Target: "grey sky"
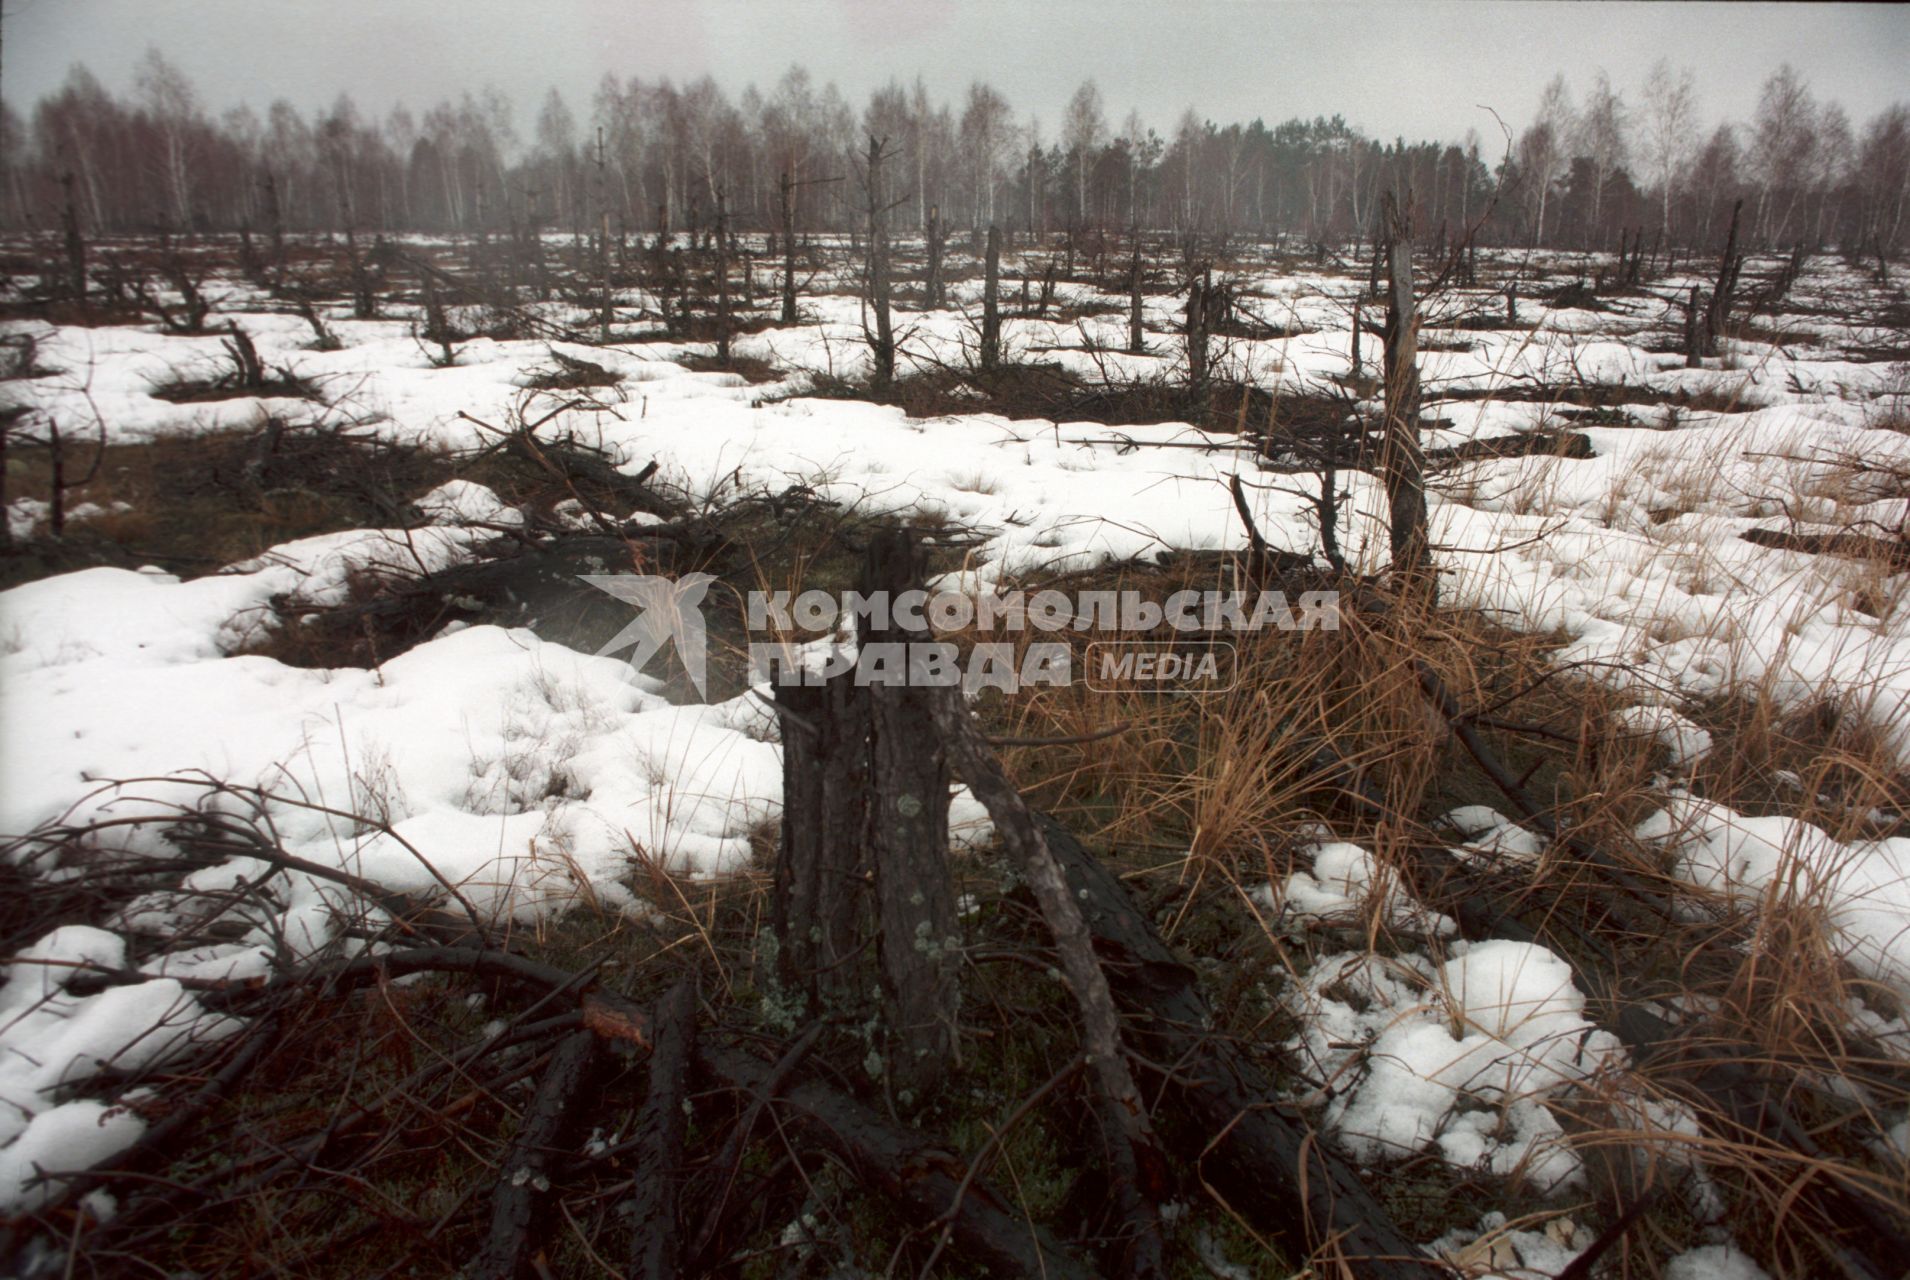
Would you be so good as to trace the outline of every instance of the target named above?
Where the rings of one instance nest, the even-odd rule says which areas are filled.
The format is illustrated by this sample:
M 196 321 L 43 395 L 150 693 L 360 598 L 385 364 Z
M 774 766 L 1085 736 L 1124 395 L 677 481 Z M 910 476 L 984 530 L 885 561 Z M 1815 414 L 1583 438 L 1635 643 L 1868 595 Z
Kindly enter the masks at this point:
M 84 61 L 111 89 L 126 90 L 145 47 L 154 43 L 191 76 L 212 109 L 285 97 L 307 111 L 348 90 L 363 108 L 381 113 L 400 100 L 415 110 L 492 82 L 516 100 L 523 135 L 547 87 L 559 87 L 581 120 L 603 72 L 689 79 L 708 71 L 733 93 L 752 81 L 767 89 L 793 61 L 807 65 L 818 83 L 834 81 L 857 107 L 886 78 L 924 75 L 933 93 L 954 103 L 972 78 L 990 80 L 1023 113 L 1036 112 L 1050 138 L 1064 102 L 1084 76 L 1097 79 L 1116 126 L 1131 106 L 1164 135 L 1187 105 L 1218 121 L 1339 113 L 1377 136 L 1457 138 L 1473 126 L 1494 149 L 1498 130 L 1480 104 L 1493 107 L 1515 128 L 1529 115 L 1547 78 L 1562 70 L 1578 95 L 1601 66 L 1631 98 L 1658 55 L 1694 68 L 1706 121 L 1749 116 L 1761 80 L 1784 59 L 1797 65 L 1820 98 L 1841 101 L 1859 127 L 1875 111 L 1910 94 L 1910 5 L 1499 2 L 1325 3 L 1271 0 L 390 0 L 5 0 L 4 96 L 21 110 L 62 81 L 70 64 Z

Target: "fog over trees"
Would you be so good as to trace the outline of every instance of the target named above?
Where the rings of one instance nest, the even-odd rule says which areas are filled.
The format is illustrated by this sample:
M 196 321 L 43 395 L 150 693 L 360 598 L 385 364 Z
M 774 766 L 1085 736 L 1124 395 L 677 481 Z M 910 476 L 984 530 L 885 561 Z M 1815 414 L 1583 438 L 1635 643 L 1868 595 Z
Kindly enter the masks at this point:
M 1642 85 L 1618 85 L 1602 72 L 1551 81 L 1532 118 L 1446 140 L 1369 137 L 1341 114 L 1280 122 L 1209 120 L 1191 108 L 1164 133 L 1088 80 L 1055 122 L 1022 117 L 996 87 L 976 81 L 958 101 L 934 101 L 921 81 L 892 81 L 858 106 L 795 65 L 772 86 L 729 95 L 709 76 L 686 83 L 607 76 L 588 93 L 553 88 L 539 104 L 514 103 L 493 89 L 373 119 L 346 96 L 309 113 L 284 100 L 213 114 L 173 63 L 150 49 L 129 98 L 112 94 L 82 66 L 26 113 L 4 107 L 0 219 L 15 229 L 57 226 L 69 183 L 83 224 L 95 231 L 260 229 L 471 232 L 520 228 L 580 233 L 605 212 L 624 234 L 707 222 L 720 192 L 738 227 L 779 226 L 779 179 L 793 178 L 801 231 L 847 230 L 859 217 L 851 158 L 875 135 L 895 158 L 893 225 L 920 228 L 935 209 L 947 226 L 1042 231 L 1126 227 L 1337 242 L 1367 239 L 1385 189 L 1413 190 L 1422 227 L 1459 232 L 1483 217 L 1482 243 L 1604 247 L 1631 231 L 1681 243 L 1707 243 L 1742 198 L 1750 241 L 1765 246 L 1834 243 L 1865 253 L 1902 248 L 1910 180 L 1910 107 L 1898 103 L 1859 125 L 1785 64 L 1770 72 L 1750 120 L 1709 122 L 1687 71 L 1660 60 Z

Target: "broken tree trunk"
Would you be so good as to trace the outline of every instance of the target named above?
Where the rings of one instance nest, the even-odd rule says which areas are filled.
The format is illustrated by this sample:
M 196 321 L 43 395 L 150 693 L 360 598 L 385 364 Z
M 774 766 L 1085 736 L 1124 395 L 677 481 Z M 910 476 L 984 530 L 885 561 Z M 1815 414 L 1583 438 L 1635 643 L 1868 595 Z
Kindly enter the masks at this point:
M 1347 1265 L 1332 1273 L 1384 1280 L 1422 1280 L 1451 1274 L 1450 1269 L 1421 1252 L 1404 1234 L 1347 1163 L 1331 1151 L 1295 1108 L 1279 1102 L 1273 1078 L 1225 1038 L 1211 1033 L 1212 1012 L 1198 988 L 1196 975 L 1163 943 L 1117 879 L 1056 822 L 1044 816 L 1039 821 L 1044 843 L 1065 873 L 1068 897 L 1076 902 L 1100 959 L 1119 976 L 1112 987 L 1128 1016 L 1127 1027 L 1149 1060 L 1175 1065 L 1163 1079 L 1165 1104 L 1181 1112 L 1189 1123 L 1175 1127 L 1183 1156 L 1241 1217 L 1288 1240 L 1299 1254 L 1327 1252 Z
M 1189 282 L 1184 325 L 1187 358 L 1189 391 L 1196 400 L 1204 396 L 1207 388 L 1209 355 L 1208 346 L 1210 323 L 1208 313 L 1208 303 L 1212 288 L 1210 268 L 1196 269 Z
M 1704 326 L 1705 355 L 1716 356 L 1719 352 L 1719 342 L 1727 320 L 1743 263 L 1736 251 L 1742 203 L 1741 199 L 1735 203 L 1724 250 L 1720 260 L 1718 277 L 1705 313 Z
M 716 201 L 715 261 L 717 304 L 717 326 L 716 353 L 719 363 L 726 368 L 731 362 L 731 344 L 730 265 L 729 260 L 730 242 L 725 194 L 719 190 Z
M 494 1192 L 491 1225 L 486 1241 L 464 1274 L 472 1280 L 512 1280 L 532 1274 L 532 1262 L 551 1223 L 551 1215 L 541 1211 L 549 1191 L 554 1156 L 567 1147 L 596 1071 L 600 1046 L 597 1033 L 586 1028 L 572 1033 L 559 1043 L 520 1128 Z
M 1000 356 L 1000 257 L 1001 239 L 999 226 L 992 224 L 988 227 L 985 255 L 983 307 L 979 346 L 979 365 L 984 372 L 996 369 Z
M 1149 1277 L 1165 1275 L 1156 1202 L 1166 1183 L 1164 1165 L 1145 1106 L 1127 1063 L 1110 984 L 1095 953 L 1081 908 L 1030 807 L 1006 776 L 970 714 L 958 685 L 945 685 L 927 690 L 935 727 L 956 770 L 987 809 L 1001 841 L 1033 893 L 1055 941 L 1061 965 L 1082 1017 L 1084 1043 L 1101 1093 L 1097 1107 L 1109 1151 L 1108 1172 L 1121 1225 L 1117 1256 L 1122 1276 Z
M 933 641 L 926 622 L 917 612 L 914 627 L 908 627 L 896 606 L 905 593 L 917 590 L 924 571 L 913 533 L 906 529 L 883 530 L 871 537 L 862 586 L 863 597 L 887 603 L 862 618 L 859 652 L 865 662 L 880 661 L 891 679 L 873 679 L 865 691 L 869 704 L 870 851 L 876 877 L 880 946 L 891 1048 L 888 1072 L 898 1101 L 906 1108 L 921 1103 L 937 1084 L 954 1055 L 959 986 L 960 945 L 948 848 L 949 766 L 940 742 L 921 728 L 930 717 L 929 696 L 935 691 L 910 683 L 910 646 Z
M 931 206 L 926 219 L 926 229 L 925 307 L 930 309 L 939 308 L 942 304 L 943 289 L 942 282 L 943 234 L 938 206 Z
M 62 174 L 60 181 L 64 195 L 61 218 L 67 271 L 67 291 L 74 301 L 84 303 L 87 291 L 86 244 L 80 229 L 78 208 L 74 195 L 75 176 L 70 171 Z
M 1134 237 L 1133 252 L 1129 275 L 1129 353 L 1139 355 L 1145 352 L 1143 320 L 1143 271 L 1141 239 L 1137 231 Z
M 1015 1198 L 969 1176 L 962 1163 L 916 1132 L 900 1129 L 863 1104 L 818 1082 L 801 1082 L 779 1092 L 773 1105 L 781 1128 L 842 1159 L 862 1182 L 889 1197 L 913 1220 L 927 1224 L 945 1223 L 955 1249 L 972 1261 L 1003 1276 L 1044 1276 L 1051 1280 L 1088 1280 L 1097 1274 L 1071 1256 L 1049 1232 L 1013 1210 Z M 772 1065 L 741 1050 L 708 1046 L 698 1050 L 698 1060 L 720 1083 L 754 1097 L 773 1092 Z
M 679 1274 L 682 1244 L 677 1217 L 687 1123 L 684 1106 L 695 1040 L 696 982 L 693 974 L 682 978 L 657 1007 L 647 1096 L 639 1122 L 635 1164 L 638 1174 L 629 1210 L 632 1231 L 631 1280 L 674 1280 Z
M 795 244 L 793 198 L 793 180 L 787 171 L 779 177 L 780 210 L 783 259 L 780 322 L 787 325 L 796 323 Z
M 881 179 L 882 141 L 871 135 L 868 140 L 866 183 L 869 241 L 867 262 L 869 302 L 874 313 L 874 330 L 869 336 L 872 359 L 872 380 L 878 388 L 887 387 L 894 379 L 896 351 L 892 325 L 887 237 L 886 233 L 887 213 L 885 195 Z
M 1384 331 L 1384 424 L 1379 466 L 1389 507 L 1389 539 L 1393 571 L 1401 586 L 1416 589 L 1429 603 L 1437 592 L 1431 564 L 1423 457 L 1418 428 L 1420 389 L 1416 360 L 1417 321 L 1411 258 L 1412 248 L 1410 217 L 1389 191 L 1383 207 L 1387 230 L 1388 305 Z
M 856 959 L 868 941 L 865 849 L 867 842 L 869 782 L 869 707 L 850 669 L 817 684 L 778 684 L 773 691 L 783 728 L 784 817 L 775 871 L 772 903 L 779 982 L 808 996 L 812 1009 L 857 1009 L 862 989 Z

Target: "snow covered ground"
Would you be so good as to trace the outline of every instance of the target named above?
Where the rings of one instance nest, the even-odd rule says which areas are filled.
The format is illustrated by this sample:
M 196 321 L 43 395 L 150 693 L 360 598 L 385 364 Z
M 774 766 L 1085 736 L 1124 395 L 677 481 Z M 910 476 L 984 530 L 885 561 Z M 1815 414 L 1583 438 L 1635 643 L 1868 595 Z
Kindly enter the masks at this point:
M 479 486 L 459 481 L 419 500 L 430 520 L 414 528 L 326 533 L 199 578 L 99 567 L 0 593 L 0 834 L 239 804 L 224 783 L 261 801 L 287 851 L 407 894 L 452 887 L 482 913 L 530 918 L 589 896 L 636 907 L 619 882 L 638 855 L 701 874 L 737 868 L 778 818 L 780 779 L 776 724 L 753 693 L 715 705 L 673 705 L 657 681 L 518 627 L 453 629 L 373 668 L 301 669 L 242 651 L 307 608 L 339 599 L 354 572 L 418 575 L 468 559 L 524 516 Z M 1750 343 L 1699 371 L 1652 349 L 1670 322 L 1660 303 L 1631 299 L 1612 314 L 1518 305 L 1530 329 L 1448 329 L 1422 362 L 1436 446 L 1546 427 L 1584 431 L 1595 456 L 1482 461 L 1443 481 L 1432 510 L 1448 598 L 1568 639 L 1561 655 L 1636 693 L 1638 724 L 1690 759 L 1706 748 L 1677 710 L 1684 698 L 1744 691 L 1790 705 L 1828 698 L 1869 719 L 1910 762 L 1910 630 L 1901 578 L 1862 561 L 1770 549 L 1738 536 L 1756 526 L 1806 532 L 1903 521 L 1903 497 L 1870 495 L 1841 458 L 1910 467 L 1910 435 L 1877 427 L 1910 407 L 1910 370 L 1850 357 L 1878 334 L 1817 316 L 1773 317 L 1772 327 L 1811 335 L 1784 347 Z M 573 412 L 552 422 L 698 503 L 799 484 L 866 511 L 932 511 L 975 531 L 973 583 L 991 586 L 1173 549 L 1242 545 L 1226 479 L 1253 472 L 1251 447 L 1180 423 L 1120 427 L 966 414 L 921 421 L 888 406 L 803 396 L 815 377 L 858 377 L 868 360 L 853 297 L 807 300 L 808 323 L 737 340 L 737 354 L 773 361 L 782 380 L 763 385 L 674 363 L 707 347 L 662 343 L 564 349 L 623 375 L 616 414 Z M 1589 1023 L 1569 964 L 1536 945 L 1451 943 L 1397 960 L 1352 950 L 1315 966 L 1295 1000 L 1305 1027 L 1295 1044 L 1325 1077 L 1346 1076 L 1326 1119 L 1363 1160 L 1430 1148 L 1449 1162 L 1567 1187 L 1579 1168 L 1544 1100 L 1624 1068 L 1624 1051 Z M 251 975 L 338 947 L 334 882 L 291 874 L 244 939 L 141 961 L 146 981 L 77 997 L 64 990 L 77 964 L 126 965 L 120 933 L 64 927 L 15 958 L 0 1000 L 0 1212 L 36 1203 L 35 1168 L 82 1168 L 135 1140 L 141 1122 L 71 1088 L 110 1063 L 151 1062 L 227 1032 L 175 979 Z M 255 424 L 266 409 L 299 423 L 354 413 L 391 440 L 475 450 L 551 358 L 547 342 L 472 340 L 452 368 L 436 368 L 402 321 L 332 320 L 343 349 L 312 352 L 302 320 L 255 309 L 235 283 L 219 312 L 245 326 L 268 365 L 287 365 L 347 409 L 295 399 L 173 403 L 150 394 L 160 379 L 217 362 L 221 340 L 124 327 L 39 329 L 41 377 L 12 388 L 66 424 L 100 422 L 114 441 Z M 1910 839 L 1844 844 L 1786 819 L 1741 817 L 1667 788 L 1662 812 L 1642 828 L 1695 884 L 1755 897 L 1795 858 L 1822 869 L 1855 965 L 1910 995 Z M 1247 279 L 1254 308 L 1299 336 L 1228 343 L 1221 367 L 1292 397 L 1349 372 L 1351 278 L 1301 275 Z M 1180 359 L 1177 301 L 1149 301 L 1150 355 L 1124 356 L 1125 317 L 1006 323 L 1009 353 L 1039 352 L 1086 376 L 1168 377 Z M 1303 872 L 1264 900 L 1312 926 L 1359 907 L 1376 888 L 1371 856 L 1328 840 Z M 903 318 L 905 367 L 961 367 L 974 343 L 969 318 L 953 310 Z M 1620 385 L 1635 393 L 1619 414 L 1576 422 L 1518 390 L 1536 383 Z M 1304 497 L 1250 488 L 1255 523 L 1284 549 L 1318 549 Z M 1342 542 L 1359 566 L 1384 561 L 1379 493 L 1354 480 Z M 1507 1274 L 1540 1274 L 1572 1250 L 1513 1231 Z M 1755 1274 L 1722 1240 L 1669 1273 L 1693 1277 Z M 1465 837 L 1533 853 L 1530 834 L 1473 813 Z M 1452 931 L 1382 885 L 1394 922 L 1439 939 Z M 1824 266 L 1812 282 L 1825 297 L 1864 287 L 1841 267 Z M 159 852 L 155 829 L 130 823 L 110 830 L 130 851 Z M 200 888 L 262 873 L 242 860 L 196 877 Z M 985 833 L 971 804 L 955 813 L 969 839 Z M 24 501 L 8 514 L 23 533 L 41 513 Z M 1064 285 L 1063 303 L 1121 302 Z M 1500 307 L 1483 293 L 1456 311 Z

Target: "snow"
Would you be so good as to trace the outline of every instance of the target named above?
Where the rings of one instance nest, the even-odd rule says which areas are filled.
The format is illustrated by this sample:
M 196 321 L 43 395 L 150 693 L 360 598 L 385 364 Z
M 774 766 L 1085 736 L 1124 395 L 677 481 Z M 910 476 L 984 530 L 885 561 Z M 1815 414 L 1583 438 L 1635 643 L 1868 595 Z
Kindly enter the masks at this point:
M 1397 876 L 1384 870 L 1368 850 L 1347 842 L 1329 841 L 1312 845 L 1312 872 L 1298 871 L 1289 876 L 1282 891 L 1276 895 L 1268 885 L 1256 893 L 1257 900 L 1296 925 L 1312 924 L 1363 929 L 1371 911 L 1377 910 L 1377 921 L 1392 929 L 1451 936 L 1458 928 L 1446 915 L 1428 911 L 1400 886 Z
M 778 731 L 754 692 L 715 706 L 672 705 L 655 680 L 521 629 L 459 625 L 372 670 L 294 668 L 250 651 L 306 611 L 345 600 L 369 577 L 415 577 L 467 562 L 527 517 L 484 486 L 457 479 L 413 500 L 419 526 L 321 533 L 189 582 L 156 570 L 86 569 L 0 592 L 1 833 L 106 817 L 169 817 L 204 805 L 261 805 L 290 852 L 409 894 L 454 890 L 482 914 L 528 920 L 585 898 L 625 907 L 633 862 L 711 876 L 742 866 L 781 811 Z M 1910 762 L 1910 637 L 1904 576 L 1859 561 L 1779 551 L 1743 540 L 1749 528 L 1895 527 L 1905 504 L 1850 477 L 1841 456 L 1910 464 L 1910 439 L 1872 424 L 1905 394 L 1904 370 L 1850 358 L 1876 336 L 1838 318 L 1774 316 L 1773 327 L 1811 330 L 1809 345 L 1737 348 L 1707 369 L 1647 349 L 1664 324 L 1654 302 L 1620 300 L 1610 312 L 1546 308 L 1526 299 L 1519 312 L 1536 330 L 1433 331 L 1465 348 L 1423 355 L 1431 447 L 1546 427 L 1583 431 L 1593 458 L 1508 458 L 1467 465 L 1429 496 L 1448 600 L 1564 641 L 1556 659 L 1634 696 L 1617 728 L 1652 744 L 1675 779 L 1712 748 L 1686 700 L 1743 694 L 1789 709 L 1825 699 L 1871 724 Z M 858 303 L 849 295 L 805 299 L 805 323 L 737 338 L 736 354 L 776 361 L 782 377 L 762 387 L 674 363 L 709 347 L 669 342 L 574 350 L 623 376 L 606 413 L 566 410 L 547 425 L 698 503 L 797 485 L 862 511 L 933 512 L 973 531 L 962 584 L 976 590 L 1177 549 L 1237 548 L 1244 538 L 1226 480 L 1254 468 L 1247 442 L 1177 422 L 1123 427 L 967 413 L 920 421 L 895 408 L 803 394 L 867 366 Z M 1547 1104 L 1624 1065 L 1614 1040 L 1591 1026 L 1569 965 L 1544 947 L 1452 941 L 1453 922 L 1418 905 L 1367 849 L 1322 834 L 1258 901 L 1293 935 L 1378 926 L 1427 952 L 1327 954 L 1289 992 L 1330 1130 L 1359 1159 L 1382 1164 L 1416 1151 L 1553 1190 L 1574 1184 L 1580 1168 Z M 125 967 L 128 937 L 160 933 L 179 903 L 164 893 L 131 905 L 110 931 L 66 926 L 14 957 L 0 1000 L 0 1211 L 36 1204 L 33 1169 L 85 1167 L 138 1139 L 138 1115 L 76 1092 L 104 1061 L 157 1063 L 231 1030 L 199 1008 L 179 979 L 264 974 L 278 960 L 336 952 L 336 884 L 290 874 L 237 941 L 151 955 L 117 986 L 73 994 L 74 963 Z M 166 376 L 221 360 L 220 340 L 120 328 L 39 327 L 39 363 L 62 372 L 23 389 L 71 430 L 100 420 L 115 442 L 256 425 L 264 412 L 449 451 L 485 448 L 537 401 L 527 386 L 550 344 L 480 339 L 461 345 L 455 368 L 434 368 L 402 319 L 332 321 L 343 349 L 316 353 L 297 317 L 246 311 L 242 320 L 268 365 L 289 365 L 341 404 L 279 399 L 176 404 L 150 394 Z M 1668 786 L 1639 836 L 1663 845 L 1680 877 L 1753 907 L 1805 870 L 1860 969 L 1910 992 L 1910 839 L 1840 842 L 1805 822 L 1741 815 Z M 1296 336 L 1225 344 L 1218 369 L 1291 395 L 1346 373 L 1356 279 L 1308 273 L 1249 277 L 1252 305 Z M 1175 300 L 1148 298 L 1149 354 L 1125 354 L 1125 317 L 1003 322 L 1009 354 L 1035 352 L 1087 377 L 1173 375 Z M 1534 382 L 1609 381 L 1639 393 L 1623 420 L 1565 421 L 1554 404 L 1450 397 Z M 1542 837 L 1484 805 L 1448 814 L 1456 857 L 1522 864 L 1544 856 Z M 1573 1255 L 1575 1236 L 1506 1229 L 1502 1217 L 1454 1247 L 1487 1241 L 1494 1275 L 1553 1274 Z M 972 348 L 971 316 L 954 309 L 900 317 L 903 370 L 959 366 Z M 1384 563 L 1384 498 L 1366 478 L 1347 476 L 1341 544 L 1357 569 Z M 1256 525 L 1278 549 L 1316 551 L 1306 498 L 1257 483 L 1246 490 Z M 1761 1275 L 1730 1247 L 1706 1246 L 1671 1262 L 1672 1280 Z M 981 806 L 958 791 L 950 823 L 961 846 L 987 839 Z M 46 504 L 22 496 L 4 514 L 20 538 L 44 524 Z M 266 873 L 241 858 L 192 878 L 200 888 Z M 163 851 L 150 831 L 120 826 L 109 837 L 136 854 Z M 580 529 L 595 517 L 574 501 L 553 516 Z M 1121 301 L 1064 284 L 1063 302 Z
M 232 1020 L 204 1013 L 176 979 L 158 978 L 77 996 L 67 988 L 85 972 L 125 966 L 126 939 L 100 928 L 62 925 L 16 955 L 0 990 L 0 1213 L 34 1209 L 57 1191 L 57 1181 L 41 1180 L 40 1173 L 80 1171 L 135 1142 L 145 1126 L 137 1116 L 89 1098 L 62 1100 L 62 1095 L 108 1066 L 130 1072 L 181 1057 L 235 1029 Z
M 1668 1261 L 1662 1274 L 1665 1280 L 1771 1280 L 1767 1272 L 1734 1246 L 1727 1243 L 1701 1246 L 1678 1255 Z
M 1840 842 L 1812 824 L 1784 816 L 1749 816 L 1675 788 L 1666 795 L 1664 807 L 1638 826 L 1639 837 L 1661 843 L 1675 856 L 1677 873 L 1686 880 L 1754 909 L 1774 896 L 1802 905 L 1819 901 L 1848 945 L 1847 958 L 1863 973 L 1910 995 L 1910 837 Z
M 1412 956 L 1390 961 L 1366 952 L 1323 958 L 1306 974 L 1293 1003 L 1305 1027 L 1293 1044 L 1314 1064 L 1313 1075 L 1332 1084 L 1325 1122 L 1348 1152 L 1364 1163 L 1384 1164 L 1431 1147 L 1452 1165 L 1522 1178 L 1543 1192 L 1560 1189 L 1580 1178 L 1580 1163 L 1544 1102 L 1623 1062 L 1616 1039 L 1588 1023 L 1569 965 L 1546 948 L 1498 939 L 1476 944 L 1454 943 L 1444 963 Z

